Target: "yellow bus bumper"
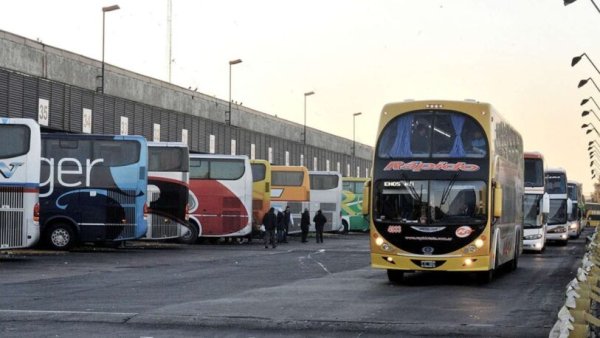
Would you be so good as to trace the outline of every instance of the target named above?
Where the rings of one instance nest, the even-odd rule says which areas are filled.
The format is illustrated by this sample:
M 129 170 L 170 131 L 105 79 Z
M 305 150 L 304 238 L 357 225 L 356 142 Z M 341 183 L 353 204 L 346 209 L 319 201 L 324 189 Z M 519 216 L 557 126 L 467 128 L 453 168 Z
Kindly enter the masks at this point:
M 371 266 L 374 268 L 413 271 L 486 271 L 491 270 L 490 261 L 493 261 L 493 257 L 487 256 L 467 256 L 455 257 L 433 256 L 409 256 L 388 254 L 390 255 L 371 253 Z

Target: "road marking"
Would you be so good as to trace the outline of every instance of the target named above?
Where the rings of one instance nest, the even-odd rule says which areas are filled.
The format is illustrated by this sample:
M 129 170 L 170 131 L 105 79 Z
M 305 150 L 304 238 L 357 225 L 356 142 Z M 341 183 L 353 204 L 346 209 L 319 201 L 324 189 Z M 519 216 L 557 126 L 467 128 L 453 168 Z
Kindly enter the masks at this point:
M 47 310 L 6 310 L 0 309 L 0 313 L 13 313 L 36 314 L 80 314 L 103 315 L 108 315 L 131 316 L 135 316 L 139 313 L 130 313 L 108 312 L 103 312 L 81 311 L 69 311 Z
M 323 270 L 329 274 L 331 274 L 331 272 L 320 262 L 313 258 L 312 257 L 310 252 L 306 257 L 312 260 L 318 264 Z M 315 252 L 317 254 L 326 252 L 325 251 L 325 249 L 321 249 Z

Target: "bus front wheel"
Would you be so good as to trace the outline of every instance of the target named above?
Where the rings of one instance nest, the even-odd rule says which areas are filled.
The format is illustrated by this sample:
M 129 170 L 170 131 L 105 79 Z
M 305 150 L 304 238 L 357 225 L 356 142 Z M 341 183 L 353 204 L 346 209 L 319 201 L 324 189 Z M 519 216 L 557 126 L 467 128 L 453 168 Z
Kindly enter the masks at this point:
M 403 282 L 404 276 L 404 271 L 389 269 L 387 271 L 388 280 L 392 283 L 398 284 Z
M 50 227 L 50 228 L 47 232 L 46 240 L 51 249 L 58 250 L 66 250 L 70 249 L 73 245 L 75 241 L 75 233 L 70 225 L 60 222 L 62 223 L 56 223 Z

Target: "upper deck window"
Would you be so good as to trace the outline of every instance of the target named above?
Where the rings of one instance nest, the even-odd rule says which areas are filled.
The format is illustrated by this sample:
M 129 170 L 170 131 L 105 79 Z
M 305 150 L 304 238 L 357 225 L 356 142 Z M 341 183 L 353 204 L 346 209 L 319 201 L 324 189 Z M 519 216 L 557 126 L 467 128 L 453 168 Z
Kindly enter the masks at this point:
M 543 160 L 539 159 L 525 159 L 525 187 L 544 187 L 544 175 Z
M 327 190 L 336 189 L 339 184 L 339 177 L 336 175 L 309 175 L 310 182 L 310 186 L 311 190 Z
M 488 147 L 484 132 L 481 127 L 474 119 L 461 113 L 448 111 L 421 111 L 400 116 L 389 123 L 382 133 L 378 146 L 378 156 L 384 158 L 461 158 L 465 157 L 480 158 L 487 156 Z
M 566 176 L 561 173 L 545 173 L 545 185 L 546 183 L 545 191 L 550 194 L 566 194 L 567 192 Z

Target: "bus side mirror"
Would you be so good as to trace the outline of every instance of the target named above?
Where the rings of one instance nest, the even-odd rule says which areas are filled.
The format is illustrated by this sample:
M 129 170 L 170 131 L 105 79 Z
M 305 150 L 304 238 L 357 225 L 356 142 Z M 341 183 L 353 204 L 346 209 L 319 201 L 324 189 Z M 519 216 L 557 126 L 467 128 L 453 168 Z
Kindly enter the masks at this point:
M 502 216 L 503 206 L 503 194 L 502 187 L 498 185 L 494 188 L 494 212 L 493 216 L 498 218 Z
M 544 214 L 548 214 L 550 211 L 550 199 L 548 194 L 546 193 L 544 193 L 542 199 L 542 213 Z
M 569 197 L 567 200 L 567 215 L 571 215 L 571 214 L 573 210 L 572 200 Z
M 370 199 L 371 195 L 370 193 L 371 187 L 371 181 L 369 180 L 364 183 L 363 192 L 362 210 L 362 214 L 365 215 L 365 216 L 369 214 Z

